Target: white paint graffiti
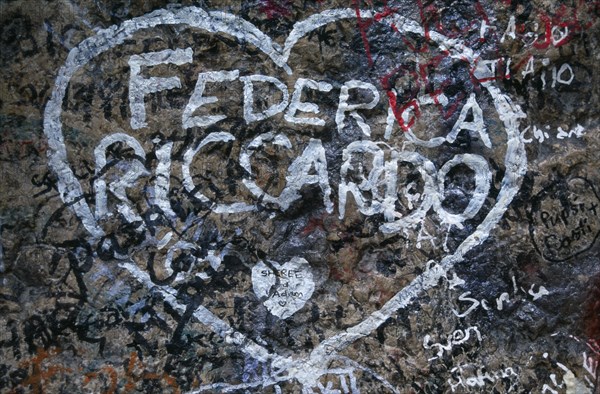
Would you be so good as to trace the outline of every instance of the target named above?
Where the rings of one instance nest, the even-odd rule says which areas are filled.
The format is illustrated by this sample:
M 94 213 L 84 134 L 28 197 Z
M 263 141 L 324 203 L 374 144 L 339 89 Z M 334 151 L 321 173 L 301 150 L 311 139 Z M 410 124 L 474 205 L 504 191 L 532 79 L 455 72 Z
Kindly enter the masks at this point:
M 474 326 L 464 329 L 466 330 L 459 329 L 455 330 L 452 334 L 448 335 L 447 342 L 445 345 L 441 342 L 437 343 L 431 343 L 431 335 L 425 335 L 423 342 L 423 346 L 425 349 L 438 348 L 435 359 L 443 356 L 444 352 L 451 354 L 452 350 L 455 345 L 460 345 L 468 342 L 471 337 L 471 332 L 474 332 L 476 339 L 477 337 L 478 342 L 482 342 L 482 337 L 478 327 Z
M 501 312 L 504 308 L 505 304 L 517 301 L 520 298 L 517 296 L 524 294 L 532 296 L 532 300 L 535 301 L 542 297 L 551 294 L 545 287 L 540 285 L 537 292 L 534 289 L 535 285 L 533 283 L 527 292 L 522 286 L 518 288 L 515 277 L 512 277 L 513 287 L 513 299 L 511 302 L 511 297 L 508 292 L 501 293 L 495 300 L 495 305 L 490 305 L 490 301 L 484 298 L 480 300 L 470 297 L 471 292 L 465 292 L 459 295 L 458 301 L 463 302 L 470 303 L 470 304 L 465 311 L 461 312 L 452 308 L 454 315 L 460 318 L 464 318 L 474 312 L 480 307 L 487 311 L 494 309 L 494 308 Z
M 96 218 L 101 219 L 108 215 L 107 206 L 107 185 L 102 172 L 106 167 L 107 162 L 106 153 L 106 149 L 111 145 L 117 142 L 121 142 L 127 145 L 133 149 L 138 159 L 129 162 L 125 169 L 125 173 L 113 180 L 108 184 L 108 188 L 111 192 L 120 202 L 117 207 L 118 211 L 131 223 L 139 222 L 144 223 L 141 218 L 132 207 L 133 203 L 128 198 L 125 190 L 134 186 L 140 177 L 148 174 L 144 165 L 146 154 L 143 148 L 135 138 L 123 133 L 115 133 L 102 139 L 95 149 L 94 153 L 96 160 L 96 179 L 94 182 L 94 192 L 96 196 Z
M 458 120 L 446 138 L 450 142 L 454 142 L 456 139 L 460 130 L 467 130 L 478 133 L 485 146 L 492 149 L 492 144 L 488 134 L 484 125 L 483 112 L 481 108 L 478 104 L 474 93 L 472 93 L 460 113 Z M 471 121 L 465 121 L 470 111 L 474 120 Z
M 188 103 L 185 108 L 182 117 L 182 124 L 184 129 L 195 127 L 206 127 L 216 123 L 226 118 L 226 115 L 196 116 L 192 115 L 197 109 L 206 104 L 214 103 L 218 101 L 217 97 L 211 96 L 207 97 L 203 96 L 207 81 L 213 83 L 218 82 L 235 81 L 239 76 L 239 70 L 229 71 L 224 71 L 208 72 L 200 73 L 193 93 L 190 98 Z
M 369 141 L 357 141 L 350 144 L 343 152 L 343 163 L 341 169 L 341 179 L 339 187 L 339 206 L 340 218 L 344 217 L 348 192 L 352 195 L 361 213 L 368 216 L 383 213 L 387 222 L 379 228 L 383 233 L 393 233 L 405 228 L 418 227 L 432 206 L 439 216 L 442 223 L 456 226 L 462 228 L 462 222 L 475 216 L 483 205 L 488 194 L 491 180 L 491 176 L 487 162 L 481 156 L 470 154 L 457 155 L 443 165 L 437 173 L 433 163 L 418 153 L 414 152 L 399 152 L 392 149 L 390 162 L 384 162 L 384 153 L 377 143 Z M 451 214 L 442 206 L 446 177 L 450 170 L 461 164 L 465 165 L 474 171 L 476 187 L 468 205 L 461 214 Z M 403 162 L 414 164 L 424 181 L 421 204 L 406 217 L 395 211 L 395 205 L 397 201 L 397 182 L 398 164 Z M 353 157 L 368 154 L 373 157 L 370 164 L 372 168 L 368 175 L 361 171 L 361 180 L 358 184 L 354 179 L 350 180 L 348 176 L 349 171 L 363 170 L 361 163 L 358 169 L 353 164 Z M 411 203 L 420 197 L 408 198 Z M 384 195 L 380 193 L 380 189 L 385 189 Z M 368 193 L 369 198 L 365 197 L 364 193 Z
M 437 264 L 431 264 L 425 271 L 397 293 L 380 309 L 361 322 L 322 341 L 308 354 L 282 355 L 272 352 L 233 328 L 225 321 L 201 305 L 194 312 L 195 318 L 253 359 L 270 364 L 273 373 L 269 379 L 260 381 L 254 385 L 269 386 L 281 381 L 296 380 L 303 386 L 305 393 L 312 393 L 314 388 L 325 387 L 318 380 L 329 372 L 327 366 L 344 349 L 357 340 L 370 334 L 399 310 L 405 308 L 426 290 L 436 286 L 454 265 L 462 260 L 467 252 L 487 238 L 491 230 L 498 222 L 517 192 L 526 169 L 526 159 L 523 142 L 519 130 L 519 120 L 525 117 L 520 109 L 490 81 L 480 83 L 490 96 L 507 134 L 504 178 L 495 204 L 472 234 L 467 237 L 452 254 L 445 257 Z M 293 70 L 287 63 L 291 52 L 298 41 L 312 31 L 337 20 L 356 18 L 356 11 L 352 9 L 338 9 L 325 11 L 295 24 L 282 47 L 249 22 L 235 16 L 221 12 L 208 12 L 196 6 L 156 11 L 125 22 L 121 25 L 98 30 L 96 35 L 85 40 L 70 52 L 64 66 L 60 69 L 51 98 L 46 107 L 44 117 L 44 131 L 48 141 L 49 166 L 58 176 L 58 190 L 63 201 L 72 207 L 90 234 L 90 243 L 95 243 L 105 234 L 83 196 L 82 186 L 69 166 L 62 130 L 61 117 L 62 105 L 70 78 L 96 56 L 121 44 L 139 30 L 164 25 L 185 25 L 212 33 L 224 33 L 253 46 L 267 55 L 275 64 L 291 75 Z M 134 72 L 131 102 L 135 107 L 132 128 L 145 127 L 143 97 L 154 89 L 162 90 L 177 89 L 179 81 L 176 77 L 158 79 L 152 83 Z M 477 64 L 478 55 L 457 39 L 450 39 L 432 30 L 429 35 L 443 50 L 447 50 L 452 58 L 468 62 L 473 66 L 475 76 L 481 80 L 489 77 L 490 69 Z M 191 55 L 187 50 L 169 50 L 130 58 L 132 68 L 163 63 L 175 64 L 189 62 Z M 130 262 L 124 262 L 119 265 L 149 288 L 155 288 L 174 309 L 182 311 L 186 308 L 176 300 L 174 289 L 154 284 L 146 273 Z M 401 34 L 409 32 L 422 36 L 426 35 L 423 28 L 416 22 L 397 14 L 383 17 L 380 22 L 392 24 Z M 251 100 L 244 100 L 244 115 L 247 121 L 256 121 L 283 111 L 288 98 L 282 88 L 283 101 L 262 112 L 254 114 Z M 311 150 L 303 155 L 297 166 L 300 173 L 308 166 L 325 163 L 321 160 L 319 143 L 315 141 Z M 360 123 L 362 118 L 357 110 L 377 103 L 376 90 L 372 90 L 373 99 L 362 107 L 352 107 L 341 99 L 343 117 L 348 113 Z M 273 79 L 251 76 L 243 80 L 246 97 L 252 97 L 252 83 L 256 81 L 270 82 L 277 88 L 281 88 Z M 317 113 L 314 106 L 300 106 L 299 92 L 293 109 L 289 111 L 289 117 L 295 119 L 295 110 Z M 168 186 L 168 180 L 156 181 L 156 198 L 167 203 L 164 191 Z M 141 171 L 131 173 L 127 184 L 108 184 L 108 189 L 114 194 L 128 186 Z M 203 97 L 200 84 L 190 107 L 198 106 L 212 99 Z M 184 166 L 188 166 L 193 158 L 203 147 L 202 143 L 197 147 L 191 148 L 186 152 Z M 205 82 L 230 80 L 234 74 L 206 76 Z M 430 187 L 435 188 L 434 169 L 426 165 L 422 175 L 431 177 Z M 208 123 L 213 120 L 192 117 L 188 110 L 186 122 Z M 227 142 L 236 137 L 224 133 L 211 137 L 218 141 Z M 397 159 L 427 163 L 416 156 L 402 156 L 398 154 Z M 477 182 L 482 192 L 490 180 L 482 175 Z M 304 178 L 290 178 L 287 183 L 293 186 L 291 193 Z M 455 160 L 476 164 L 477 160 L 464 155 Z M 309 179 L 320 185 L 325 195 L 326 186 L 319 177 Z M 477 199 L 473 206 L 467 207 L 466 212 L 469 216 L 479 203 Z M 161 167 L 168 168 L 168 159 L 162 154 Z M 363 17 L 370 18 L 374 15 L 369 11 L 360 11 Z M 136 149 L 136 144 L 121 136 L 124 142 Z M 161 149 L 165 155 L 172 147 L 164 144 Z M 187 176 L 186 189 L 193 190 L 193 185 Z M 364 135 L 369 135 L 369 127 L 360 126 Z M 409 129 L 407 139 L 417 142 Z M 125 198 L 121 202 L 125 213 L 128 204 Z M 318 90 L 326 91 L 327 85 L 317 85 Z M 208 385 L 196 391 L 212 390 Z M 234 208 L 224 206 L 219 209 L 226 211 Z M 483 130 L 479 127 L 476 131 L 483 137 Z M 356 365 L 348 362 L 352 369 L 359 369 Z M 313 88 L 313 84 L 305 83 L 306 87 Z M 305 86 L 301 83 L 297 88 L 301 90 Z M 223 392 L 233 391 L 219 387 Z M 448 216 L 449 222 L 457 222 Z M 104 186 L 98 183 L 99 191 Z
M 244 118 L 247 123 L 250 123 L 266 119 L 284 111 L 283 110 L 287 107 L 289 99 L 289 93 L 287 87 L 280 81 L 276 78 L 270 76 L 260 75 L 250 75 L 252 76 L 241 77 L 240 79 L 244 84 L 244 104 L 243 108 Z M 254 102 L 253 98 L 254 86 L 254 82 L 270 83 L 282 92 L 282 102 L 275 104 L 259 113 L 255 113 L 253 110 Z
M 354 141 L 344 150 L 339 189 L 339 216 L 344 219 L 348 194 L 352 195 L 361 213 L 368 216 L 383 213 L 386 221 L 379 229 L 385 233 L 394 233 L 406 228 L 417 228 L 431 208 L 438 214 L 441 223 L 462 228 L 464 221 L 472 218 L 479 212 L 488 194 L 491 180 L 491 174 L 487 163 L 483 157 L 471 154 L 457 155 L 446 163 L 437 172 L 433 163 L 417 152 L 399 152 L 391 148 L 390 161 L 384 161 L 384 152 L 377 143 L 369 141 Z M 321 190 L 326 211 L 332 214 L 334 207 L 332 201 L 324 147 L 319 139 L 311 139 L 301 155 L 291 164 L 287 171 L 285 189 L 276 197 L 268 194 L 257 185 L 253 178 L 251 156 L 268 142 L 292 150 L 292 144 L 285 134 L 274 135 L 270 132 L 258 136 L 252 140 L 240 154 L 239 163 L 250 175 L 242 180 L 243 184 L 260 202 L 274 204 L 284 211 L 302 197 L 300 192 L 304 185 L 317 184 Z M 121 181 L 111 184 L 109 189 L 123 204 L 119 205 L 119 212 L 124 211 L 129 222 L 133 223 L 141 220 L 129 207 L 133 204 L 127 200 L 125 189 L 133 187 L 142 175 L 149 175 L 143 164 L 145 153 L 139 141 L 123 133 L 118 133 L 104 138 L 95 150 L 97 168 L 96 173 L 100 174 L 106 165 L 105 149 L 115 142 L 123 142 L 134 148 L 140 160 L 131 164 L 131 168 Z M 208 145 L 216 143 L 229 143 L 237 140 L 232 134 L 225 132 L 214 132 L 205 137 L 195 148 L 188 148 L 184 155 L 182 166 L 183 183 L 186 190 L 199 201 L 211 204 L 211 209 L 217 213 L 236 213 L 257 210 L 257 205 L 242 202 L 223 204 L 213 202 L 200 191 L 194 183 L 190 168 L 194 159 Z M 442 206 L 446 177 L 450 170 L 459 165 L 464 165 L 474 171 L 475 187 L 468 205 L 461 213 L 450 213 Z M 417 195 L 407 190 L 406 194 L 412 211 L 407 217 L 396 211 L 398 166 L 401 162 L 415 165 L 424 181 L 423 192 Z M 173 143 L 167 143 L 157 150 L 158 163 L 155 186 L 151 191 L 151 202 L 164 209 L 167 215 L 173 217 L 174 213 L 167 197 L 170 176 L 169 155 Z M 102 219 L 107 213 L 106 203 L 107 193 L 104 179 L 100 176 L 96 182 L 96 219 Z M 363 174 L 360 184 L 348 176 L 349 172 L 363 169 L 362 162 L 357 169 L 353 162 L 356 157 L 367 154 L 373 156 L 370 174 Z M 422 197 L 422 201 L 417 207 L 412 205 Z
M 310 139 L 309 143 L 301 156 L 292 163 L 288 169 L 286 179 L 286 186 L 278 197 L 270 196 L 258 186 L 251 177 L 243 179 L 243 183 L 256 197 L 266 202 L 276 204 L 283 210 L 288 209 L 292 203 L 301 198 L 300 191 L 305 184 L 318 184 L 321 189 L 326 209 L 329 213 L 333 212 L 333 204 L 330 199 L 331 192 L 327 172 L 327 162 L 325 156 L 325 151 L 320 140 L 316 139 Z M 252 171 L 250 159 L 253 153 L 267 142 L 290 149 L 292 145 L 288 138 L 282 134 L 274 135 L 270 132 L 258 136 L 249 143 L 247 147 L 240 155 L 240 164 L 252 177 Z M 309 174 L 314 168 L 315 174 Z
M 356 80 L 352 80 L 347 82 L 342 86 L 340 95 L 338 108 L 335 119 L 338 126 L 338 132 L 342 134 L 345 124 L 346 113 L 350 113 L 350 117 L 354 118 L 365 136 L 370 137 L 371 133 L 371 129 L 370 128 L 362 116 L 358 114 L 357 109 L 371 109 L 375 107 L 379 101 L 380 97 L 379 93 L 376 87 L 372 84 Z M 367 103 L 359 103 L 349 104 L 348 102 L 350 95 L 349 93 L 350 89 L 361 89 L 370 91 L 371 95 L 373 96 L 372 100 Z
M 521 135 L 524 142 L 528 144 L 533 142 L 534 139 L 541 143 L 551 138 L 549 132 L 551 128 L 548 124 L 544 128 L 539 128 L 535 125 L 532 126 L 528 126 L 522 131 Z M 560 126 L 556 129 L 556 133 L 555 137 L 560 140 L 570 139 L 575 138 L 582 138 L 585 134 L 585 128 L 578 123 L 575 127 L 570 130 L 565 130 Z M 533 135 L 533 138 L 525 138 L 525 134 L 529 132 L 530 130 Z
M 193 53 L 191 47 L 184 50 L 180 49 L 173 50 L 169 49 L 158 52 L 151 52 L 138 55 L 132 55 L 128 61 L 130 68 L 129 98 L 131 113 L 131 126 L 134 130 L 149 126 L 146 122 L 146 111 L 144 101 L 144 97 L 150 93 L 177 88 L 181 88 L 181 81 L 176 77 L 170 77 L 166 78 L 158 77 L 144 78 L 140 75 L 141 67 L 155 66 L 161 64 L 173 64 L 180 65 L 191 62 Z
M 235 137 L 231 134 L 226 132 L 214 132 L 216 133 L 211 133 L 206 137 L 194 148 L 189 148 L 185 153 L 183 158 L 182 169 L 183 182 L 184 186 L 188 192 L 192 193 L 195 198 L 203 202 L 209 202 L 209 199 L 199 191 L 195 191 L 196 187 L 193 181 L 190 169 L 190 167 L 194 158 L 201 150 L 201 149 L 209 144 L 219 142 L 227 142 L 234 141 Z M 213 210 L 218 213 L 224 213 L 241 212 L 254 210 L 254 206 L 242 203 L 235 203 L 231 204 L 216 204 L 213 206 Z M 170 174 L 168 170 L 165 173 L 161 174 L 163 178 L 170 178 Z
M 519 375 L 511 366 L 500 370 L 490 372 L 486 371 L 484 367 L 477 367 L 475 372 L 467 375 L 465 370 L 474 369 L 475 366 L 465 365 L 460 365 L 451 369 L 451 373 L 455 373 L 456 377 L 447 380 L 453 393 L 460 387 L 463 389 L 474 388 L 481 390 L 488 385 L 493 385 L 499 382 L 509 382 L 510 386 L 506 392 L 510 392 L 517 387 L 517 379 Z
M 322 119 L 314 117 L 297 117 L 297 112 L 299 111 L 317 114 L 320 112 L 318 107 L 316 104 L 307 102 L 302 102 L 301 99 L 302 92 L 305 87 L 322 92 L 329 92 L 334 87 L 330 84 L 322 81 L 318 82 L 310 79 L 300 78 L 295 82 L 294 91 L 288 110 L 284 116 L 285 120 L 291 123 L 319 126 L 324 126 L 326 122 Z
M 309 300 L 315 288 L 313 277 L 309 263 L 303 258 L 296 257 L 282 265 L 275 262 L 268 262 L 268 265 L 261 261 L 254 266 L 252 270 L 252 277 L 253 289 L 258 298 L 264 300 L 263 303 L 272 314 L 284 320 L 303 307 L 305 303 Z

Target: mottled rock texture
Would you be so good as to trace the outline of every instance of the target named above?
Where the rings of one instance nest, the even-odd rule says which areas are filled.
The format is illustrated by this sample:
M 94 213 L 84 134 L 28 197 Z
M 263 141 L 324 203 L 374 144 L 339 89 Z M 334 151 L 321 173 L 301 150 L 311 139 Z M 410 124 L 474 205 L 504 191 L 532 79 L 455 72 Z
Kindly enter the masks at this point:
M 0 168 L 0 392 L 414 393 L 481 392 L 600 393 L 600 189 L 600 67 L 600 2 L 578 0 L 256 1 L 53 1 L 0 1 Z

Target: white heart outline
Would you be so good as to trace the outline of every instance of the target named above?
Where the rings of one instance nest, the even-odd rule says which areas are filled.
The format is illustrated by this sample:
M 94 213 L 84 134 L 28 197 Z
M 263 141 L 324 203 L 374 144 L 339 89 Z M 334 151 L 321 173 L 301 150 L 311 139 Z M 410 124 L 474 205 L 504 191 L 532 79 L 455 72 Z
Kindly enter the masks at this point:
M 49 168 L 59 177 L 58 191 L 65 204 L 71 206 L 91 236 L 89 242 L 93 244 L 104 235 L 83 197 L 83 191 L 79 182 L 69 167 L 60 118 L 67 87 L 72 76 L 96 56 L 115 47 L 139 30 L 164 25 L 183 24 L 212 33 L 226 33 L 257 47 L 288 73 L 292 73 L 287 61 L 295 44 L 310 31 L 341 19 L 370 18 L 374 15 L 369 10 L 339 9 L 327 10 L 296 23 L 286 40 L 283 48 L 251 23 L 233 15 L 217 11 L 207 11 L 194 6 L 171 9 L 162 9 L 98 31 L 96 35 L 86 39 L 70 51 L 66 61 L 59 71 L 51 97 L 45 109 L 43 128 L 48 141 Z M 313 349 L 307 357 L 301 358 L 284 357 L 276 353 L 271 353 L 202 306 L 194 312 L 194 317 L 210 328 L 227 342 L 238 346 L 240 350 L 260 362 L 271 362 L 272 368 L 285 374 L 263 384 L 272 384 L 285 380 L 296 379 L 305 387 L 314 387 L 319 377 L 326 373 L 325 365 L 339 352 L 355 341 L 370 334 L 397 311 L 407 306 L 422 292 L 436 286 L 439 280 L 457 263 L 463 260 L 466 253 L 487 238 L 506 210 L 519 189 L 527 167 L 527 161 L 523 140 L 519 131 L 519 119 L 526 117 L 518 105 L 489 81 L 480 83 L 491 95 L 500 119 L 505 125 L 507 136 L 507 151 L 505 159 L 505 175 L 495 204 L 482 222 L 457 248 L 453 254 L 445 257 L 437 264 L 429 264 L 426 270 L 398 292 L 380 309 L 374 312 L 358 324 L 323 341 Z M 428 36 L 453 57 L 468 61 L 476 69 L 478 56 L 457 39 L 450 39 L 432 30 Z M 131 263 L 121 263 L 123 267 L 150 289 L 157 289 L 175 309 L 185 310 L 185 306 L 179 303 L 169 287 L 155 285 L 147 274 Z M 425 36 L 423 28 L 417 23 L 397 15 L 392 15 L 382 19 L 389 19 L 401 33 L 410 32 Z

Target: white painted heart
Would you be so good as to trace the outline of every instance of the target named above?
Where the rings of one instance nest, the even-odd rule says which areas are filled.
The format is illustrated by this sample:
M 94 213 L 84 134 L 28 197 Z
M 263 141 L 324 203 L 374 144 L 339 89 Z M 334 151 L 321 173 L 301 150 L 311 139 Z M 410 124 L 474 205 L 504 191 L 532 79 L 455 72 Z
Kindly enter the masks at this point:
M 258 298 L 262 300 L 266 308 L 274 315 L 282 319 L 289 317 L 304 306 L 311 296 L 314 291 L 315 287 L 310 265 L 305 259 L 299 257 L 295 257 L 281 266 L 275 262 L 269 262 L 269 266 L 260 260 L 252 269 L 252 279 L 253 289 Z
M 292 71 L 287 62 L 294 45 L 311 31 L 338 20 L 354 18 L 359 14 L 364 18 L 373 18 L 373 12 L 350 9 L 328 10 L 296 23 L 282 47 L 250 23 L 236 16 L 221 12 L 208 12 L 198 7 L 187 7 L 174 9 L 160 10 L 125 22 L 121 25 L 99 30 L 96 35 L 85 40 L 70 52 L 64 66 L 60 69 L 51 98 L 46 106 L 44 118 L 44 132 L 48 140 L 49 167 L 58 175 L 58 190 L 65 204 L 72 207 L 91 236 L 89 242 L 94 245 L 104 234 L 85 199 L 81 185 L 69 166 L 62 131 L 61 116 L 62 106 L 70 79 L 92 59 L 102 53 L 121 44 L 139 30 L 152 28 L 161 25 L 185 25 L 212 33 L 225 33 L 254 46 L 270 57 L 275 64 L 291 75 Z M 326 339 L 307 355 L 294 357 L 285 357 L 271 353 L 201 305 L 193 314 L 196 318 L 230 343 L 237 345 L 241 351 L 261 362 L 270 362 L 273 369 L 287 372 L 272 378 L 273 382 L 295 379 L 306 387 L 313 387 L 320 376 L 326 373 L 328 361 L 351 343 L 370 334 L 400 309 L 404 308 L 424 291 L 437 285 L 440 279 L 457 263 L 463 260 L 466 253 L 486 239 L 492 229 L 496 225 L 518 191 L 527 165 L 523 141 L 519 132 L 519 120 L 525 116 L 520 109 L 489 80 L 481 83 L 491 96 L 499 116 L 505 127 L 507 135 L 507 145 L 504 165 L 506 169 L 496 204 L 471 235 L 460 244 L 454 253 L 445 257 L 438 264 L 429 264 L 427 269 L 412 282 L 397 293 L 381 308 L 356 325 Z M 479 65 L 477 55 L 457 39 L 449 39 L 433 31 L 428 36 L 454 58 L 469 62 L 477 77 L 482 80 L 490 71 Z M 158 289 L 174 308 L 183 311 L 186 307 L 177 301 L 174 290 L 166 286 L 158 286 L 151 281 L 149 275 L 132 263 L 126 262 L 121 265 L 146 286 Z M 424 36 L 423 28 L 417 23 L 393 13 L 381 20 L 390 24 L 401 34 L 408 32 Z M 295 307 L 285 311 L 273 306 L 269 308 L 272 313 L 287 316 L 300 304 L 296 302 Z M 266 285 L 271 284 L 269 291 L 275 286 L 270 282 L 258 285 L 258 295 L 264 294 Z

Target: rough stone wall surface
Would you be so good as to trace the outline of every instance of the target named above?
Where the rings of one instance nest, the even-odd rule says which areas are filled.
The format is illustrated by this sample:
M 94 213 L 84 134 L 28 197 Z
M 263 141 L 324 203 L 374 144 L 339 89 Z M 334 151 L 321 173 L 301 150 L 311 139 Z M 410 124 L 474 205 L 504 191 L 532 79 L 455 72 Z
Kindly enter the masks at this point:
M 14 393 L 186 393 L 600 393 L 600 189 L 600 44 L 600 1 L 572 0 L 219 1 L 22 1 L 0 1 L 0 391 Z

